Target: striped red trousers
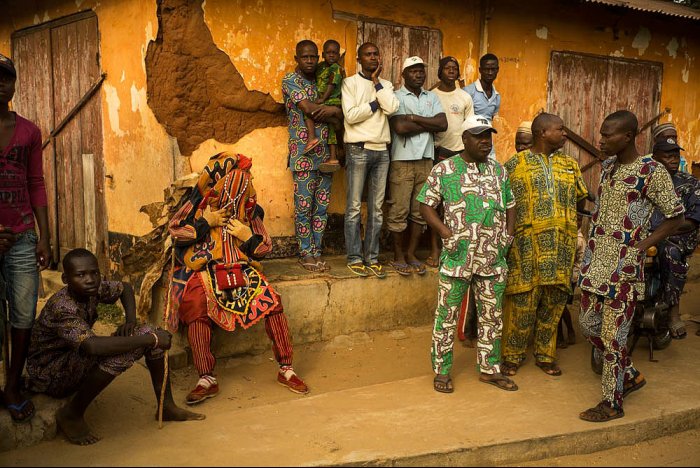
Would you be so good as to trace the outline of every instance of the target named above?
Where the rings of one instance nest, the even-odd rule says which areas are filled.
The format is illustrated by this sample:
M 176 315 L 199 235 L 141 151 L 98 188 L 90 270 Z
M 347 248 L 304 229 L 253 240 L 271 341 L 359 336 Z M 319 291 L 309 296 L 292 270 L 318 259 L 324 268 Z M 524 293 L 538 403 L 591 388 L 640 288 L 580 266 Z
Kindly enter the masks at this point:
M 179 309 L 179 319 L 188 326 L 188 339 L 193 355 L 194 364 L 200 376 L 212 374 L 216 361 L 211 349 L 211 336 L 213 323 L 207 314 L 206 299 L 205 293 L 198 275 L 193 275 L 190 279 Z M 265 317 L 265 330 L 272 343 L 272 348 L 275 358 L 280 366 L 292 366 L 293 348 L 289 332 L 288 324 L 280 301 L 277 307 L 268 313 Z

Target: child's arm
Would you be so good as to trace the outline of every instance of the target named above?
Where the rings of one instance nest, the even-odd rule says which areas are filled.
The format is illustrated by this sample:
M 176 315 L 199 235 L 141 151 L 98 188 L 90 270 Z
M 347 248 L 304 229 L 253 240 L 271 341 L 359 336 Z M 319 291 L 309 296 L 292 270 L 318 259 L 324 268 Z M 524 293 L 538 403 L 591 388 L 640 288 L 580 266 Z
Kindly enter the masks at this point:
M 329 82 L 325 92 L 324 91 L 323 95 L 316 100 L 316 104 L 323 104 L 330 96 L 334 91 L 335 89 L 335 85 L 331 82 Z
M 128 283 L 122 282 L 123 290 L 120 296 L 120 300 L 125 312 L 125 322 L 117 328 L 115 335 L 126 337 L 132 336 L 136 322 L 136 304 L 134 291 L 132 286 Z

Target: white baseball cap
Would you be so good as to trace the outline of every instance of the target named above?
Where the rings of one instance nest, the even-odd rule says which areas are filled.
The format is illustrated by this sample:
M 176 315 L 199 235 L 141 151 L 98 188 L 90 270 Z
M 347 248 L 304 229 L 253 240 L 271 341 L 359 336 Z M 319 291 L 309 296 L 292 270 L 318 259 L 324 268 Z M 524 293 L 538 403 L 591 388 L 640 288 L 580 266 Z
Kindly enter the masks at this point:
M 420 57 L 416 56 L 412 56 L 404 60 L 402 68 L 402 71 L 409 67 L 420 64 L 424 65 L 423 61 Z
M 481 115 L 476 114 L 470 116 L 463 122 L 462 127 L 462 133 L 467 131 L 473 135 L 477 135 L 482 133 L 485 131 L 490 131 L 494 133 L 498 133 L 492 126 L 489 120 L 485 117 Z

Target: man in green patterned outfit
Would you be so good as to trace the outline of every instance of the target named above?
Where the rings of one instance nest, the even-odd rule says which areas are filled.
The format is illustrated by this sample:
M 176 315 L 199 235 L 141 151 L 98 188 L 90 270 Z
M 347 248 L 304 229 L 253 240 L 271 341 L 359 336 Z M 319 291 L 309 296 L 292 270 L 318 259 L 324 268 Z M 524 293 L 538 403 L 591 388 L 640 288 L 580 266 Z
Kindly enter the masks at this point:
M 478 325 L 477 358 L 481 381 L 509 391 L 517 390 L 517 384 L 501 374 L 499 365 L 502 327 L 502 302 L 505 289 L 507 270 L 506 255 L 513 238 L 515 204 L 506 172 L 499 162 L 488 158 L 492 145 L 492 133 L 497 133 L 487 119 L 479 115 L 467 117 L 462 126 L 463 152 L 439 163 L 432 170 L 417 199 L 421 203 L 420 213 L 430 227 L 442 237 L 443 248 L 440 258 L 440 277 L 431 356 L 435 375 L 434 390 L 450 394 L 454 390 L 450 375 L 456 326 L 461 303 L 470 285 L 474 286 Z M 442 202 L 444 208 L 444 223 L 435 208 Z

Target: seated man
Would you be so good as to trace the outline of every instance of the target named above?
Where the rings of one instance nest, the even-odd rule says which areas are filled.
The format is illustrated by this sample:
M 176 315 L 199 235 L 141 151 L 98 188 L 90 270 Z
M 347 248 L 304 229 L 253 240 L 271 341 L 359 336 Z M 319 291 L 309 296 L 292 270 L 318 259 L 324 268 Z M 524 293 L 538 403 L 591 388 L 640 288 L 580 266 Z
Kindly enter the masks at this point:
M 67 285 L 48 300 L 32 331 L 27 367 L 30 389 L 58 398 L 75 395 L 56 415 L 57 425 L 73 444 L 88 445 L 100 440 L 91 431 L 84 419 L 86 408 L 116 377 L 131 367 L 135 361 L 145 356 L 156 398 L 159 402 L 165 376 L 164 351 L 171 347 L 171 336 L 169 332 L 149 325 L 136 323 L 136 309 L 133 289 L 129 284 L 116 281 L 102 281 L 96 257 L 86 249 L 74 249 L 64 256 L 62 281 Z M 96 336 L 92 328 L 97 319 L 97 304 L 115 302 L 121 300 L 126 316 L 125 323 L 119 327 L 113 336 Z M 164 420 L 177 421 L 204 419 L 204 415 L 189 412 L 177 407 L 173 401 L 169 379 L 165 378 L 166 389 L 162 403 Z
M 210 158 L 200 177 L 192 195 L 171 220 L 169 228 L 175 247 L 176 266 L 173 275 L 171 294 L 165 320 L 172 331 L 176 331 L 180 322 L 187 324 L 187 336 L 200 379 L 185 401 L 189 404 L 195 404 L 217 395 L 220 390 L 214 372 L 216 360 L 211 350 L 211 329 L 214 324 L 227 331 L 234 331 L 237 326 L 247 329 L 264 319 L 265 329 L 272 343 L 272 350 L 280 367 L 276 381 L 293 392 L 303 394 L 308 392 L 307 386 L 295 373 L 292 367 L 292 343 L 280 296 L 267 281 L 257 260 L 269 253 L 272 248 L 272 242 L 263 224 L 264 211 L 258 204 L 250 170 L 253 162 L 243 155 L 224 152 Z
M 675 233 L 659 243 L 659 259 L 661 268 L 662 290 L 662 301 L 670 306 L 670 329 L 671 337 L 675 339 L 684 339 L 687 335 L 684 322 L 680 319 L 679 302 L 687 277 L 689 267 L 688 261 L 698 244 L 698 226 L 700 222 L 700 184 L 697 178 L 686 172 L 679 170 L 682 149 L 672 137 L 656 142 L 653 148 L 653 158 L 664 166 L 670 174 L 676 192 L 685 207 L 684 220 L 680 227 Z M 651 218 L 651 231 L 655 230 L 663 221 L 665 217 L 656 209 Z

